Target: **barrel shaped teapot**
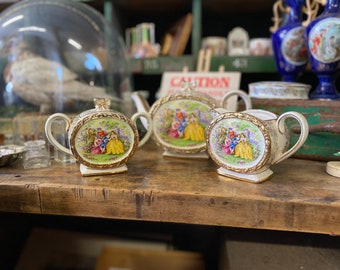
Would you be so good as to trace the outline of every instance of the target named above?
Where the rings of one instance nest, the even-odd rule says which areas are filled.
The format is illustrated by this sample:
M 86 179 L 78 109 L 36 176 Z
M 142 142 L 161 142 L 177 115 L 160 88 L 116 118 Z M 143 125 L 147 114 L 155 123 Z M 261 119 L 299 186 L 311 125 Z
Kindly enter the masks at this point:
M 215 108 L 226 107 L 232 96 L 240 96 L 244 101 L 247 109 L 251 109 L 251 101 L 249 96 L 242 90 L 231 90 L 226 93 L 222 99 L 222 104 L 220 104 L 211 96 L 196 90 L 196 83 L 183 81 L 181 90 L 172 94 L 166 96 L 159 99 L 150 107 L 138 92 L 133 93 L 132 96 L 138 110 L 150 113 L 153 125 L 153 127 L 146 127 L 153 130 L 152 137 L 157 144 L 165 150 L 163 154 L 165 156 L 191 158 L 210 158 L 206 151 L 206 129 L 213 119 L 210 111 Z M 235 102 L 238 102 L 236 97 Z

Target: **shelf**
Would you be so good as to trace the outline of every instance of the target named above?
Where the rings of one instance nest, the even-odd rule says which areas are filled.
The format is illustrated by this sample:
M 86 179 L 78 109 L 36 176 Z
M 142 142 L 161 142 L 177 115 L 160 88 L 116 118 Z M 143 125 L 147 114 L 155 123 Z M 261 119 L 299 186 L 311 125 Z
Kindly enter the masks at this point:
M 133 59 L 132 57 L 129 61 L 131 72 L 137 74 L 161 74 L 166 71 L 182 71 L 185 66 L 191 71 L 196 70 L 196 61 L 194 56 L 184 55 L 185 56 L 173 57 L 163 56 L 155 58 Z M 222 64 L 227 71 L 238 71 L 244 73 L 266 73 L 277 72 L 274 57 L 272 56 L 226 56 L 222 57 L 213 57 L 211 64 L 211 71 L 217 71 Z
M 163 56 L 155 58 L 151 58 L 135 59 L 131 58 L 129 61 L 130 68 L 132 73 L 153 74 L 161 74 L 166 71 L 182 71 L 184 67 L 188 67 L 189 70 L 195 70 L 195 60 L 193 56 L 187 55 L 183 55 L 185 56 L 173 57 Z
M 340 202 L 339 198 L 340 180 L 325 173 L 326 163 L 315 161 L 291 158 L 271 167 L 274 173 L 269 180 L 260 184 L 254 184 L 219 176 L 216 171 L 218 167 L 211 159 L 201 160 L 162 158 L 162 150 L 151 141 L 138 150 L 128 163 L 128 172 L 114 175 L 82 177 L 79 171 L 79 164 L 62 164 L 54 162 L 51 167 L 33 170 L 23 170 L 20 162 L 14 166 L 0 168 L 0 212 L 28 213 L 85 217 L 178 223 L 291 231 L 340 235 Z
M 213 57 L 211 64 L 211 71 L 217 71 L 220 66 L 224 64 L 225 70 L 232 71 L 238 71 L 244 73 L 266 73 L 277 72 L 275 60 L 273 56 L 226 56 L 222 57 Z

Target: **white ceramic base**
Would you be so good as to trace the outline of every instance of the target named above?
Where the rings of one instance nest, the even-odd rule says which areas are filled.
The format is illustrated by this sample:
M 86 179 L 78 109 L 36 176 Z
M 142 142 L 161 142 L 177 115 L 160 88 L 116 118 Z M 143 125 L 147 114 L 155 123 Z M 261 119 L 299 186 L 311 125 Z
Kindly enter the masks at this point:
M 237 180 L 240 180 L 255 183 L 260 183 L 268 179 L 273 173 L 274 172 L 269 169 L 268 169 L 259 173 L 249 174 L 235 172 L 224 168 L 220 167 L 217 171 L 219 174 L 225 176 L 233 178 Z
M 113 168 L 101 169 L 90 168 L 82 164 L 80 164 L 80 171 L 82 176 L 90 176 L 103 175 L 121 173 L 127 171 L 127 167 L 125 164 L 121 166 Z
M 209 159 L 210 157 L 207 152 L 195 153 L 182 153 L 177 153 L 168 151 L 164 151 L 166 152 L 163 152 L 163 156 L 166 157 L 184 158 L 187 159 Z

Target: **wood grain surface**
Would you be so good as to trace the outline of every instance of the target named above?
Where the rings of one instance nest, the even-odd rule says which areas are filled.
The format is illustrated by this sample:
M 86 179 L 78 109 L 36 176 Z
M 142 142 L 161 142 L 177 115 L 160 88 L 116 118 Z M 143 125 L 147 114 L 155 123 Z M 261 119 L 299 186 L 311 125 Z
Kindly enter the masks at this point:
M 100 217 L 112 219 L 138 220 L 251 228 L 320 233 L 335 235 L 340 235 L 340 179 L 327 175 L 325 171 L 326 163 L 322 162 L 298 159 L 290 159 L 271 167 L 275 174 L 268 180 L 260 184 L 249 183 L 219 176 L 216 171 L 217 167 L 212 160 L 188 160 L 162 157 L 162 151 L 151 141 L 138 150 L 128 163 L 128 172 L 114 175 L 84 177 L 80 175 L 78 163 L 65 165 L 53 162 L 50 168 L 23 171 L 21 162 L 11 167 L 0 168 L 0 211 L 90 217 Z

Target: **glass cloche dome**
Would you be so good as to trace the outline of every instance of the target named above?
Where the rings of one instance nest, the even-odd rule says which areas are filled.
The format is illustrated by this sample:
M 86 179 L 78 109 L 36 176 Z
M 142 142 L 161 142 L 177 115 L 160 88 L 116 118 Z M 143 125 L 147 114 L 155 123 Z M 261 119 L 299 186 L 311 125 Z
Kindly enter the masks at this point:
M 131 85 L 131 77 L 128 67 L 124 43 L 116 23 L 109 23 L 100 12 L 86 4 L 68 0 L 25 0 L 12 5 L 0 13 L 0 66 L 2 75 L 0 79 L 0 123 L 1 118 L 5 119 L 31 115 L 48 115 L 55 112 L 78 113 L 93 107 L 93 98 L 104 97 L 111 99 L 111 108 L 129 114 Z

